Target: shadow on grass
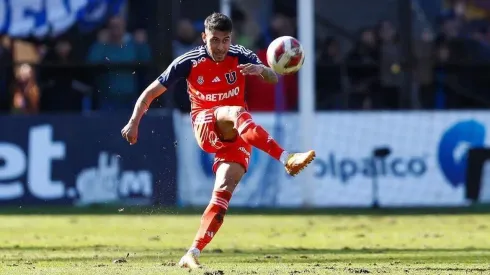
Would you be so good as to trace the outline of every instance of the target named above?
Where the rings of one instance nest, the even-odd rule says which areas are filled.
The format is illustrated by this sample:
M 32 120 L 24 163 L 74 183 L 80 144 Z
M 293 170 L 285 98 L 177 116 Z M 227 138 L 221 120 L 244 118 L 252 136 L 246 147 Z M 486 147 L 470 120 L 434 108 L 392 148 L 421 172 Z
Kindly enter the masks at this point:
M 230 208 L 228 213 L 232 215 L 323 215 L 337 216 L 335 215 L 350 216 L 364 215 L 371 216 L 402 215 L 451 215 L 455 214 L 464 215 L 480 215 L 490 214 L 490 206 L 478 205 L 480 206 L 461 207 L 433 208 L 386 208 L 380 209 L 358 208 L 335 208 L 313 209 L 275 209 L 253 208 Z M 4 206 L 0 208 L 0 215 L 201 215 L 205 207 L 183 208 L 172 207 L 152 206 L 145 207 L 141 206 L 96 205 L 92 206 L 81 207 L 63 206 L 37 206 L 15 207 Z
M 462 252 L 469 253 L 473 252 L 490 253 L 490 248 L 465 247 L 463 248 L 351 248 L 347 247 L 339 249 L 307 248 L 296 247 L 286 247 L 282 248 L 270 248 L 248 249 L 206 249 L 204 254 L 209 254 L 224 255 L 228 256 L 233 255 L 253 255 L 257 254 L 290 255 L 317 255 L 334 254 L 338 255 L 369 254 L 389 254 L 422 253 L 427 253 L 436 255 L 438 253 L 455 253 Z M 70 246 L 21 246 L 17 245 L 8 247 L 1 247 L 0 252 L 4 252 L 9 253 L 13 251 L 20 253 L 29 251 L 48 252 L 52 251 L 63 252 L 93 252 L 130 253 L 147 253 L 163 255 L 183 253 L 187 250 L 185 247 L 179 248 L 139 248 L 118 246 L 102 245 Z
M 461 263 L 470 262 L 475 263 L 486 262 L 487 257 L 479 253 L 490 253 L 490 249 L 468 248 L 442 249 L 347 249 L 317 249 L 286 248 L 280 249 L 228 250 L 209 250 L 202 254 L 208 259 L 231 263 L 264 263 L 268 262 L 285 263 L 313 263 L 368 262 L 387 263 L 393 265 L 404 263 L 420 264 L 429 263 Z M 144 262 L 165 263 L 177 261 L 185 251 L 184 249 L 155 249 L 139 251 L 135 251 L 128 248 L 122 248 L 110 251 L 108 246 L 101 250 L 97 250 L 93 247 L 58 247 L 57 251 L 66 251 L 66 256 L 49 256 L 49 249 L 42 247 L 20 247 L 11 252 L 8 247 L 0 249 L 5 254 L 17 252 L 19 258 L 2 259 L 10 262 L 30 260 L 34 262 L 79 262 L 110 263 L 117 258 L 126 258 L 128 262 Z M 39 251 L 33 258 L 28 253 L 23 255 L 22 250 Z M 76 252 L 93 252 L 93 255 L 82 256 Z M 112 255 L 98 255 L 103 252 L 110 252 Z

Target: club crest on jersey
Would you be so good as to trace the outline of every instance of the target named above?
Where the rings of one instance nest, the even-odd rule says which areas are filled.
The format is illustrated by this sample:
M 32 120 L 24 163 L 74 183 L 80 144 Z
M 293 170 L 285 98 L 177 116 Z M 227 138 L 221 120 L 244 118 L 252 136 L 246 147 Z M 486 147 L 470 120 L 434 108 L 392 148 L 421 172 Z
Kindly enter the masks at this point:
M 203 76 L 198 76 L 197 80 L 198 84 L 202 85 L 204 83 L 204 79 Z
M 227 73 L 226 72 L 225 77 L 226 79 L 228 84 L 230 84 L 230 85 L 235 83 L 237 79 L 236 73 L 234 70 L 233 72 Z

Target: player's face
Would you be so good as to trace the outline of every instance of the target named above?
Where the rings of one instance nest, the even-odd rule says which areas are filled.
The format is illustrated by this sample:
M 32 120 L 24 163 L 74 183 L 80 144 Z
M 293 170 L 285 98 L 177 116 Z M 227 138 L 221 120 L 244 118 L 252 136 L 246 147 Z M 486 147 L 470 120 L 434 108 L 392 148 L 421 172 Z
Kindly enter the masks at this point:
M 223 61 L 227 55 L 231 42 L 231 32 L 213 31 L 213 32 L 207 30 L 202 33 L 202 38 L 214 60 L 217 61 Z

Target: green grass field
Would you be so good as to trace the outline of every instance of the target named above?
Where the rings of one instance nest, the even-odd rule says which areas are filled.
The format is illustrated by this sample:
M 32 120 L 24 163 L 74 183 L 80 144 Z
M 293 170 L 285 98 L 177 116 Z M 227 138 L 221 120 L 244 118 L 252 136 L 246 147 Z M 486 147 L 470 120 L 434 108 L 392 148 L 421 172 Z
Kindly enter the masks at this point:
M 490 214 L 478 213 L 441 214 L 393 213 L 376 214 L 369 211 L 350 212 L 345 214 L 294 213 L 287 215 L 281 212 L 270 212 L 263 215 L 232 211 L 226 216 L 225 223 L 213 242 L 203 253 L 201 261 L 206 267 L 202 270 L 192 271 L 190 274 L 450 274 L 490 274 Z M 143 211 L 126 209 L 109 208 L 98 214 L 56 211 L 51 214 L 36 214 L 35 210 L 28 215 L 17 215 L 25 210 L 3 211 L 0 215 L 0 274 L 189 274 L 187 270 L 181 270 L 175 265 L 192 241 L 201 216 L 192 211 L 185 212 L 181 214 Z M 125 262 L 113 263 L 121 257 Z

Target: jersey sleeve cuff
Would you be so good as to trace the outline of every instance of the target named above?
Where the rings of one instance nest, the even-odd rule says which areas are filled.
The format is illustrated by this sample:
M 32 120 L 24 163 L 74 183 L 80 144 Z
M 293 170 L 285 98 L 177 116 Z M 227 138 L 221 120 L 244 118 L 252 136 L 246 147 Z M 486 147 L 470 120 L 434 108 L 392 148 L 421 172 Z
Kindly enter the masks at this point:
M 167 84 L 163 77 L 164 76 L 159 76 L 157 79 L 160 84 L 166 88 L 167 88 L 167 87 L 166 83 Z

